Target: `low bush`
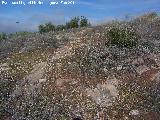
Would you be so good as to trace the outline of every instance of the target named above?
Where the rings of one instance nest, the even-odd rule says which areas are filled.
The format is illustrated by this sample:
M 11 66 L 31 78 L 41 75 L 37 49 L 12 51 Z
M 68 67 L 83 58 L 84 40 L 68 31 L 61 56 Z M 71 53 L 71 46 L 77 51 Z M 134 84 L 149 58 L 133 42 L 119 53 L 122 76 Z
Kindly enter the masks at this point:
M 127 29 L 112 27 L 114 28 L 112 28 L 107 32 L 107 36 L 109 39 L 109 44 L 113 45 L 117 45 L 119 47 L 123 47 L 132 48 L 136 46 L 137 44 L 138 37 L 134 31 L 128 30 Z
M 3 40 L 7 38 L 7 35 L 4 33 L 0 33 L 0 40 Z
M 75 17 L 70 20 L 70 21 L 66 23 L 66 27 L 67 29 L 74 28 L 78 28 L 79 26 L 79 22 L 80 18 L 79 17 Z
M 86 17 L 82 16 L 81 15 L 80 23 L 80 27 L 84 27 L 91 26 L 91 25 Z
M 39 25 L 39 31 L 40 33 L 44 33 L 48 32 L 53 31 L 55 30 L 55 26 L 50 22 L 47 23 Z
M 57 25 L 56 27 L 56 31 L 61 31 L 66 29 L 65 25 Z

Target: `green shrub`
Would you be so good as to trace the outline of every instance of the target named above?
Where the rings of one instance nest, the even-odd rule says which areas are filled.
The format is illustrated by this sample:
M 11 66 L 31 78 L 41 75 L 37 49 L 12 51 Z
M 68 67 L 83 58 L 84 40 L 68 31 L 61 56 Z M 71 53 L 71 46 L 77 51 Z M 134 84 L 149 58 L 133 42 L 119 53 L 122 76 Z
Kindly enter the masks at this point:
M 66 23 L 66 27 L 67 29 L 74 28 L 78 28 L 79 26 L 79 19 L 80 21 L 79 17 L 75 17 L 73 18 L 68 22 Z
M 46 32 L 53 31 L 55 30 L 55 26 L 50 22 L 48 23 L 46 23 L 45 26 Z
M 60 25 L 54 26 L 51 22 L 44 24 L 42 24 L 38 26 L 40 34 L 41 33 L 43 33 L 51 31 L 56 31 L 54 30 L 59 31 L 61 31 L 65 29 L 69 29 L 74 28 L 84 27 L 91 26 L 91 24 L 89 23 L 87 18 L 83 16 L 80 17 L 82 18 L 76 17 L 74 17 L 64 25 Z
M 113 28 L 111 29 L 107 32 L 107 36 L 109 39 L 109 44 L 113 45 L 117 45 L 119 47 L 123 47 L 132 48 L 136 46 L 137 44 L 137 38 L 138 38 L 135 32 L 134 32 L 130 30 L 117 28 Z
M 40 25 L 38 26 L 39 30 L 40 33 L 44 33 L 45 32 L 45 28 L 44 25 Z
M 56 31 L 61 31 L 65 29 L 65 26 L 63 25 L 57 25 L 56 27 Z
M 66 23 L 66 28 L 68 29 L 72 28 L 85 27 L 90 26 L 90 23 L 89 23 L 87 18 L 83 16 L 80 17 L 82 18 L 76 17 L 72 18 L 69 22 Z
M 2 40 L 7 39 L 7 35 L 4 33 L 0 33 L 0 40 Z
M 90 26 L 90 23 L 89 23 L 87 18 L 83 16 L 81 16 L 80 25 L 80 27 L 85 27 Z
M 50 22 L 47 23 L 39 25 L 39 32 L 42 33 L 53 31 L 55 30 L 55 26 Z

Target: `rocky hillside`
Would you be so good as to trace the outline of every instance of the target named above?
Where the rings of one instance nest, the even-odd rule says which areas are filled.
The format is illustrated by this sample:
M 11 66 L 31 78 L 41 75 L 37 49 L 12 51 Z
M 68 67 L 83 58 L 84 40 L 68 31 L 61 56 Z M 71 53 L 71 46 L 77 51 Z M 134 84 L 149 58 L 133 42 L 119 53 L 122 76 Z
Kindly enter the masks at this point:
M 0 118 L 3 120 L 83 120 L 160 120 L 160 17 L 149 14 L 127 22 L 125 21 L 114 21 L 100 26 L 85 28 L 81 28 L 57 32 L 51 32 L 43 34 L 33 33 L 22 36 L 11 37 L 6 40 L 0 41 Z M 129 48 L 124 46 L 120 47 L 112 42 L 108 34 L 112 28 L 134 31 L 136 38 L 136 46 Z M 130 37 L 121 35 L 126 39 Z M 125 43 L 126 41 L 121 42 Z

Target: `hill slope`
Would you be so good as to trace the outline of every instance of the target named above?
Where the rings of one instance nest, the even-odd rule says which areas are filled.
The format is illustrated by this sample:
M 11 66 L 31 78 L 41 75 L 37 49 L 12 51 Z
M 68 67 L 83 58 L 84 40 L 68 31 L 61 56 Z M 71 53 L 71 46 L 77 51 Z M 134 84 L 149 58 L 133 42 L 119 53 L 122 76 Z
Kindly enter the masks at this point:
M 113 120 L 134 119 L 156 120 L 160 119 L 159 112 L 160 114 L 160 30 L 160 18 L 147 16 L 143 20 L 141 17 L 128 22 L 117 22 L 109 23 L 105 25 L 87 28 L 80 28 L 66 31 L 56 32 L 52 32 L 44 34 L 35 33 L 8 39 L 8 40 L 0 42 L 0 50 L 1 54 L 0 58 L 0 78 L 1 102 L 0 117 L 5 120 L 10 119 L 22 119 L 37 120 L 41 119 L 58 120 L 68 120 L 76 118 L 87 120 L 104 120 L 109 119 Z M 106 32 L 112 28 L 129 29 L 133 29 L 138 37 L 138 42 L 136 47 L 130 48 L 122 47 L 122 48 L 115 45 L 108 45 L 109 39 Z

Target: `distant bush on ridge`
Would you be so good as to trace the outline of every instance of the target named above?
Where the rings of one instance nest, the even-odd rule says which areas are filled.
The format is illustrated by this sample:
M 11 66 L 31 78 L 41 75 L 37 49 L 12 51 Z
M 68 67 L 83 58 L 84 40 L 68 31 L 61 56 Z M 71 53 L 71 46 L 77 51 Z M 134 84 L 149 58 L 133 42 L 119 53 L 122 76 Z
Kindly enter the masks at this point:
M 0 40 L 2 40 L 7 39 L 7 35 L 4 33 L 0 33 Z
M 49 32 L 50 31 L 54 31 L 55 30 L 55 26 L 50 22 L 47 23 L 39 25 L 39 32 L 42 33 Z
M 39 25 L 39 31 L 40 33 L 44 33 L 52 31 L 61 31 L 66 29 L 77 28 L 82 27 L 86 27 L 91 25 L 86 17 L 82 16 L 80 17 L 82 18 L 76 17 L 73 18 L 69 21 L 65 23 L 67 24 L 63 25 L 57 25 L 57 26 L 52 24 L 51 22 L 46 23 L 44 24 Z

